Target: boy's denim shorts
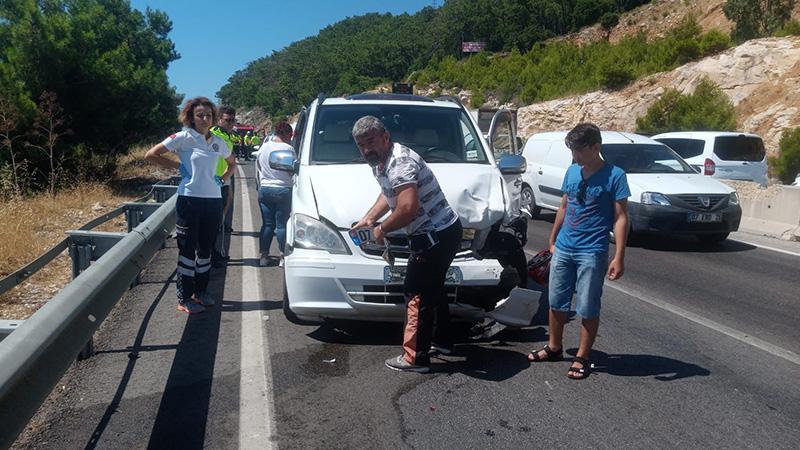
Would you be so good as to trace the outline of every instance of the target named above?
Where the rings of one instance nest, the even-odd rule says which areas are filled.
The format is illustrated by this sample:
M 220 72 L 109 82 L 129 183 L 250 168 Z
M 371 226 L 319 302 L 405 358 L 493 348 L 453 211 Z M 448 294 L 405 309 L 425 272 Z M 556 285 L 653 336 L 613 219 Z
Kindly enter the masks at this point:
M 593 319 L 599 316 L 601 305 L 601 299 L 604 280 L 608 266 L 608 252 L 590 253 L 567 252 L 557 248 L 552 256 L 550 263 L 549 288 L 549 304 L 551 309 L 569 313 L 573 294 L 576 291 L 576 311 L 583 319 Z

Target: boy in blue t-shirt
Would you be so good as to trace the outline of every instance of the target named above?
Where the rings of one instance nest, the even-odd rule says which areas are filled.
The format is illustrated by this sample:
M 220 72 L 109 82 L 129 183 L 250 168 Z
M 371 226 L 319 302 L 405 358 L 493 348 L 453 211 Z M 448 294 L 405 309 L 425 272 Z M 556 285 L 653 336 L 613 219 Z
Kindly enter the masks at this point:
M 566 376 L 573 379 L 585 379 L 591 371 L 590 354 L 598 330 L 602 291 L 605 274 L 611 280 L 618 280 L 624 274 L 624 255 L 628 229 L 627 202 L 630 192 L 624 171 L 604 161 L 600 155 L 602 139 L 599 128 L 595 124 L 583 123 L 574 127 L 566 136 L 565 142 L 575 161 L 567 170 L 562 185 L 563 197 L 550 235 L 549 246 L 553 254 L 550 265 L 549 292 L 549 343 L 541 349 L 531 352 L 527 359 L 534 362 L 558 360 L 563 357 L 563 329 L 568 318 L 573 292 L 576 292 L 576 311 L 582 318 L 579 349 Z M 616 238 L 615 255 L 608 263 L 608 235 L 613 229 Z

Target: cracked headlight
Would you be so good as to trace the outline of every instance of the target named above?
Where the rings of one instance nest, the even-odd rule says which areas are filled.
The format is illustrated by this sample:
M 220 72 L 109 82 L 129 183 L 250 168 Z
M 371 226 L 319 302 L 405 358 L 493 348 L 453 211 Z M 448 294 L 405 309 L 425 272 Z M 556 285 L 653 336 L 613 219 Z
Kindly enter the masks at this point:
M 668 198 L 664 194 L 652 192 L 645 192 L 641 194 L 641 203 L 647 205 L 651 205 L 670 206 L 671 204 Z
M 318 250 L 322 250 L 334 254 L 352 254 L 340 234 L 332 227 L 324 222 L 302 214 L 296 214 L 293 216 L 294 224 L 294 245 L 299 248 Z

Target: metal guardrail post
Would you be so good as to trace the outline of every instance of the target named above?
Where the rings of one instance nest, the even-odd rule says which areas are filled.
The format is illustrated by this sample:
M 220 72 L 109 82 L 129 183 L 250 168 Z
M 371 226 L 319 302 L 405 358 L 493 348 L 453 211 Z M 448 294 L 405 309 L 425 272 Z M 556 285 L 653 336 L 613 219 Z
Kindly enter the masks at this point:
M 70 240 L 70 255 L 72 259 L 72 272 L 73 280 L 77 278 L 81 273 L 90 267 L 92 261 L 98 259 L 110 249 L 126 235 L 119 233 L 98 232 L 79 230 L 72 230 L 67 232 Z M 78 360 L 84 360 L 89 358 L 95 354 L 92 334 L 84 347 L 79 353 L 77 357 Z
M 0 343 L 0 435 L 0 448 L 10 447 L 19 433 L 44 401 L 83 347 L 110 312 L 127 289 L 132 279 L 145 267 L 175 226 L 175 206 L 177 198 L 173 196 L 147 220 L 129 233 L 80 275 Z

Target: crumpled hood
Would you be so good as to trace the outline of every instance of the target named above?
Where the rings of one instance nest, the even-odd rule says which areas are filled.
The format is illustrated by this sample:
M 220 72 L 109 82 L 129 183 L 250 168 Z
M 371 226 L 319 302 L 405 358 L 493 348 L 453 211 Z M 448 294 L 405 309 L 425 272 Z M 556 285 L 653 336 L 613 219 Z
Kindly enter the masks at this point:
M 487 164 L 430 164 L 432 169 L 452 208 L 456 211 L 465 227 L 483 229 L 502 219 L 505 211 L 503 195 L 502 179 L 495 168 Z M 373 176 L 369 166 L 362 164 L 350 165 L 321 165 L 303 166 L 301 170 L 311 180 L 319 214 L 334 223 L 337 227 L 348 228 L 355 222 L 361 219 L 373 204 L 380 192 L 379 185 Z

